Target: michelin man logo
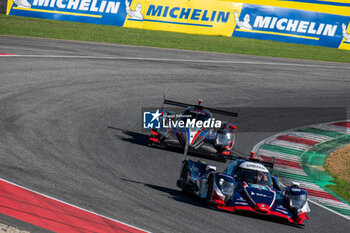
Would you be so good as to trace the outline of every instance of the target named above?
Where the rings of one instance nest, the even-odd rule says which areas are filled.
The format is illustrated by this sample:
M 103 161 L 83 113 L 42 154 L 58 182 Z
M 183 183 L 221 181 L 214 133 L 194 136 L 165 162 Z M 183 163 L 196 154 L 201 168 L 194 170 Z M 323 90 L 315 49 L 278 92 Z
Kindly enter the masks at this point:
M 346 42 L 350 42 L 350 34 L 347 33 L 347 28 L 345 24 L 343 22 L 342 27 L 343 31 L 342 29 L 344 40 L 345 38 Z
M 249 14 L 246 14 L 244 17 L 243 21 L 241 21 L 239 20 L 239 16 L 237 11 L 234 12 L 235 16 L 235 22 L 236 24 L 239 28 L 240 29 L 252 30 L 252 26 L 248 23 L 250 23 L 250 18 Z
M 139 2 L 137 5 L 135 9 L 136 10 L 131 10 L 130 8 L 130 4 L 128 0 L 125 0 L 126 11 L 128 15 L 129 15 L 131 19 L 143 20 L 144 17 L 143 16 L 141 12 L 142 8 L 142 6 Z
M 26 0 L 13 0 L 13 2 L 18 6 L 16 7 L 27 8 L 31 8 L 31 4 Z

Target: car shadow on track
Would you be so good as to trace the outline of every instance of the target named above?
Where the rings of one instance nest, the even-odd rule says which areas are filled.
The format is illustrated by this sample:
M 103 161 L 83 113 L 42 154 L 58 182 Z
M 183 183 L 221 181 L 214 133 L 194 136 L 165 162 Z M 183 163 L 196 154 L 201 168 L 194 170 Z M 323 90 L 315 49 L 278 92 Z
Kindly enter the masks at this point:
M 120 132 L 124 135 L 115 135 L 118 139 L 135 144 L 143 146 L 149 146 L 149 135 L 144 134 L 127 130 L 122 129 L 110 126 L 107 126 L 107 128 L 115 130 Z
M 298 225 L 290 223 L 286 220 L 285 219 L 273 216 L 269 216 L 247 211 L 237 211 L 233 213 L 229 211 L 219 210 L 208 206 L 205 202 L 205 201 L 194 195 L 193 194 L 185 193 L 179 190 L 165 187 L 146 183 L 132 180 L 123 178 L 121 178 L 122 181 L 129 182 L 142 185 L 155 190 L 158 191 L 169 194 L 170 196 L 173 200 L 196 206 L 199 207 L 210 209 L 214 211 L 218 211 L 225 212 L 229 214 L 232 214 L 260 220 L 273 222 L 279 224 L 292 226 L 298 228 L 304 228 L 304 225 Z
M 115 130 L 120 132 L 124 135 L 115 135 L 116 138 L 120 140 L 139 145 L 149 147 L 151 147 L 150 140 L 149 141 L 150 136 L 149 134 L 145 134 L 128 130 L 118 128 L 111 126 L 107 126 L 107 128 Z M 179 153 L 183 154 L 184 150 L 182 148 L 170 147 L 165 148 L 152 146 L 154 149 L 163 150 Z
M 131 183 L 140 184 L 144 186 L 170 195 L 169 199 L 170 198 L 176 201 L 179 201 L 188 204 L 200 207 L 207 208 L 208 208 L 206 204 L 200 199 L 197 197 L 193 195 L 183 193 L 181 190 L 174 189 L 156 185 L 146 183 L 132 180 L 123 178 L 121 178 L 122 181 L 131 182 Z

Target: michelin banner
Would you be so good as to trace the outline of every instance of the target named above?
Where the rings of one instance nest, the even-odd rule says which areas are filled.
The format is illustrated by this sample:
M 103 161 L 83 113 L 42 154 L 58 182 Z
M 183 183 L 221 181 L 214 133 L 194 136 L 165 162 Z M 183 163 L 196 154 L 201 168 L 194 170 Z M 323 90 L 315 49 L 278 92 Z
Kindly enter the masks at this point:
M 7 15 L 13 15 L 70 21 L 119 26 L 124 27 L 198 34 L 218 35 L 269 40 L 346 49 L 350 49 L 350 16 L 338 15 L 307 10 L 292 9 L 274 6 L 266 6 L 227 1 L 207 0 L 132 0 L 8 0 Z
M 245 5 L 239 15 L 236 12 L 236 26 L 232 36 L 268 40 L 273 40 L 285 42 L 314 45 L 337 48 L 341 47 L 345 48 L 346 44 L 350 46 L 350 34 L 347 33 L 347 29 L 350 21 L 350 17 L 309 11 L 289 9 L 276 7 L 255 5 Z

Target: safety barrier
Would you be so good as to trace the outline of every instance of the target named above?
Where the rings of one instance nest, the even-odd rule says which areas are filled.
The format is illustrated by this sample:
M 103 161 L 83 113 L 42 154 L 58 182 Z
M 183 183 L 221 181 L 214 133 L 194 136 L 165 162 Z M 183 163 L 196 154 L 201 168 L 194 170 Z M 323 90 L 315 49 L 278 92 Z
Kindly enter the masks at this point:
M 215 35 L 260 39 L 329 47 L 350 50 L 350 4 L 343 0 L 327 2 L 308 0 L 279 1 L 273 0 L 236 0 L 237 2 L 233 0 L 136 0 L 131 1 L 125 0 L 8 0 L 7 15 L 13 15 L 71 21 L 119 26 L 124 27 L 198 34 Z

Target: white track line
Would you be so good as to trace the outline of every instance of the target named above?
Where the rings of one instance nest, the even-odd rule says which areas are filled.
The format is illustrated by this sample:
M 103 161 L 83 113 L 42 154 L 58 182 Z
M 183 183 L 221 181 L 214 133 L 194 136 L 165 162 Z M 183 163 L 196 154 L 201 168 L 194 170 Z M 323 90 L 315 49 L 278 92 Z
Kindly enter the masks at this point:
M 304 170 L 296 168 L 289 167 L 287 166 L 279 165 L 275 164 L 273 170 L 275 171 L 279 171 L 287 173 L 296 174 L 303 176 L 308 176 L 304 171 Z
M 322 124 L 313 126 L 313 127 L 320 129 L 336 132 L 340 133 L 349 134 L 350 134 L 350 128 L 342 127 L 343 126 L 331 125 L 320 125 Z
M 151 233 L 151 232 L 145 230 L 129 224 L 117 220 L 92 211 L 79 207 L 61 200 L 55 198 L 50 196 L 33 190 L 9 181 L 1 178 L 0 179 L 1 180 L 8 183 L 18 187 L 29 191 L 43 196 L 48 198 L 65 204 L 79 209 L 90 213 L 110 220 L 116 222 L 120 223 L 133 228 L 146 232 Z
M 19 58 L 23 57 L 28 58 L 69 58 L 76 59 L 74 58 L 81 59 L 94 59 L 117 60 L 129 60 L 152 61 L 162 61 L 181 62 L 204 63 L 212 63 L 235 64 L 258 65 L 284 66 L 301 67 L 316 67 L 322 68 L 345 69 L 350 69 L 350 66 L 335 66 L 318 64 L 306 64 L 286 63 L 264 62 L 256 62 L 234 61 L 224 60 L 220 61 L 214 60 L 197 60 L 183 59 L 161 58 L 137 57 L 129 57 L 111 56 L 107 57 L 99 56 L 88 56 L 66 55 L 2 55 L 0 58 L 4 58 L 8 57 L 15 58 Z
M 278 178 L 284 181 L 289 183 L 288 184 L 292 183 L 291 182 L 291 181 L 295 181 L 300 184 L 300 187 L 308 189 L 312 189 L 313 190 L 322 192 L 326 192 L 326 191 L 317 185 L 312 183 L 300 181 L 298 180 L 297 182 L 295 179 L 287 178 L 282 178 L 280 177 Z
M 350 210 L 350 206 L 345 203 L 332 200 L 325 198 L 318 197 L 314 196 L 311 196 L 311 200 L 312 198 L 313 200 L 318 202 L 319 203 L 331 206 L 340 208 L 346 210 Z
M 324 136 L 320 135 L 315 135 L 304 132 L 290 131 L 292 132 L 286 132 L 285 134 L 289 136 L 299 137 L 300 138 L 315 141 L 319 142 L 323 142 L 331 139 L 331 137 Z
M 343 215 L 339 213 L 337 213 L 337 212 L 322 205 L 316 202 L 309 199 L 308 200 L 308 201 L 314 204 L 327 210 L 335 214 L 344 218 L 348 220 L 350 220 L 350 217 Z
M 263 149 L 258 149 L 257 153 L 255 154 L 269 156 L 274 157 L 276 158 L 285 160 L 294 162 L 298 162 L 300 161 L 300 157 L 298 156 L 285 154 L 283 153 L 271 151 Z
M 298 150 L 304 151 L 310 148 L 311 148 L 311 146 L 299 143 L 286 141 L 277 139 L 273 140 L 272 140 L 265 144 L 280 146 L 286 148 Z

